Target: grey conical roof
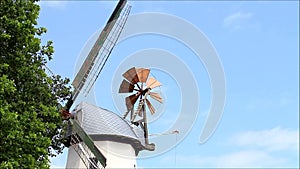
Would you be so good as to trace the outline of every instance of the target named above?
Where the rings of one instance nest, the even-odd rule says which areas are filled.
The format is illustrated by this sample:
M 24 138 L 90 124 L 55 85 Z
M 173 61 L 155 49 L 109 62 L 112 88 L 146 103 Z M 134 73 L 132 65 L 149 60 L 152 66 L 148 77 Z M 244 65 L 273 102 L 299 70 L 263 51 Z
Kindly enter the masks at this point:
M 130 122 L 116 114 L 110 111 L 85 102 L 81 102 L 75 109 L 76 114 L 75 117 L 79 122 L 81 126 L 85 131 L 95 141 L 105 140 L 109 140 L 117 142 L 124 142 L 132 145 L 134 149 L 136 149 L 137 153 L 144 148 L 145 144 L 144 135 L 144 131 L 139 127 L 130 123 Z

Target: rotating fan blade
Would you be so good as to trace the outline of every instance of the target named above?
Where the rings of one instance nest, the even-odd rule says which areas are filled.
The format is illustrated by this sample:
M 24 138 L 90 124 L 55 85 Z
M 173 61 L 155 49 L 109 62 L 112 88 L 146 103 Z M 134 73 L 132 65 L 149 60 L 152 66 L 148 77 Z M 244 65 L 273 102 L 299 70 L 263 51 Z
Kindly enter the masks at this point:
M 156 110 L 155 109 L 152 105 L 148 99 L 146 99 L 146 103 L 152 115 L 154 114 Z
M 140 82 L 145 83 L 146 82 L 149 75 L 150 71 L 149 69 L 141 68 L 136 68 L 137 74 L 139 81 Z
M 127 110 L 129 111 L 133 109 L 131 108 L 133 108 L 135 103 L 137 100 L 139 96 L 139 94 L 135 94 L 131 95 L 125 98 Z
M 151 94 L 149 94 L 151 98 L 155 99 L 156 100 L 161 103 L 163 103 L 163 100 L 159 93 L 151 92 L 149 93 Z
M 133 92 L 134 88 L 134 85 L 133 85 L 127 81 L 125 80 L 123 80 L 121 84 L 119 89 L 119 93 L 129 93 Z
M 139 82 L 139 78 L 138 78 L 136 69 L 137 68 L 133 67 L 127 71 L 123 74 L 123 77 L 129 81 L 130 82 L 132 83 L 130 84 L 137 84 L 135 83 Z
M 148 81 L 146 83 L 147 87 L 151 89 L 155 88 L 156 87 L 161 86 L 161 83 L 159 81 L 152 77 L 150 77 Z

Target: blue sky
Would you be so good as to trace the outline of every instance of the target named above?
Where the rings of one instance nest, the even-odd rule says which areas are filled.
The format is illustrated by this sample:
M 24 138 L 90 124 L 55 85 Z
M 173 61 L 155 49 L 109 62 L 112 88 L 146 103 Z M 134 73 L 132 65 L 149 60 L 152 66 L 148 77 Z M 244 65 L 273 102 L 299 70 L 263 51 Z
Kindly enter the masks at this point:
M 284 2 L 272 1 L 259 2 L 221 1 L 216 2 L 200 1 L 183 2 L 159 1 L 128 1 L 132 6 L 131 15 L 143 12 L 157 12 L 170 14 L 181 18 L 189 22 L 202 31 L 215 47 L 223 66 L 226 80 L 226 101 L 223 116 L 216 131 L 208 141 L 203 144 L 199 144 L 199 138 L 211 104 L 211 89 L 209 76 L 205 68 L 196 55 L 178 41 L 167 37 L 155 35 L 144 35 L 128 39 L 117 45 L 95 86 L 97 105 L 114 111 L 120 114 L 113 103 L 111 87 L 113 74 L 126 56 L 143 49 L 152 48 L 157 48 L 170 51 L 181 59 L 189 68 L 196 80 L 200 97 L 198 116 L 190 132 L 177 147 L 163 154 L 138 160 L 138 167 L 145 168 L 154 167 L 195 167 L 199 168 L 206 167 L 299 167 L 299 36 L 299 2 L 295 1 Z M 116 1 L 42 1 L 39 25 L 48 28 L 48 33 L 43 36 L 43 40 L 53 40 L 55 49 L 54 59 L 48 64 L 53 72 L 73 79 L 76 65 L 81 51 L 88 40 L 95 32 L 103 27 L 116 4 Z M 150 126 L 150 133 L 163 133 L 179 114 L 180 90 L 175 80 L 167 74 L 153 69 L 152 74 L 163 83 L 161 90 L 167 102 L 158 109 L 165 110 Z M 67 151 L 65 153 L 51 160 L 53 168 L 65 166 Z M 175 142 L 177 136 L 169 135 L 170 142 Z

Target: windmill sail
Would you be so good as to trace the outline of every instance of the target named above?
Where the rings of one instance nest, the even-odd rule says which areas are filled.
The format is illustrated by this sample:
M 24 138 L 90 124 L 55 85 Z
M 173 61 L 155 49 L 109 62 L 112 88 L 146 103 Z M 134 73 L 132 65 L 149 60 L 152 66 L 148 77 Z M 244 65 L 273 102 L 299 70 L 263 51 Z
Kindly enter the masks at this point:
M 74 120 L 70 119 L 69 122 L 72 127 L 72 131 L 71 142 L 75 150 L 86 166 L 92 165 L 95 168 L 100 168 L 100 165 L 97 163 L 99 162 L 104 168 L 106 165 L 106 159 L 93 142 L 92 140 L 80 126 L 76 120 Z M 90 160 L 93 159 L 95 160 Z
M 117 41 L 124 26 L 130 11 L 131 6 L 125 6 L 127 0 L 120 0 L 112 14 L 106 24 L 104 28 L 100 34 L 91 50 L 85 60 L 75 78 L 72 84 L 74 88 L 73 100 L 75 100 L 78 95 L 80 91 L 84 90 L 84 94 L 87 95 L 94 84 L 105 64 L 109 56 Z
M 151 89 L 155 88 L 162 85 L 161 84 L 161 83 L 154 78 L 152 77 L 150 77 L 148 81 L 146 83 L 147 87 L 151 88 Z
M 68 112 L 79 93 L 83 91 L 85 95 L 87 95 L 97 79 L 105 64 L 119 37 L 122 30 L 125 24 L 131 8 L 132 7 L 126 4 L 127 0 L 120 0 L 117 5 L 112 14 L 108 20 L 104 28 L 98 37 L 94 45 L 86 58 L 83 63 L 72 84 L 74 88 L 73 96 L 67 102 L 65 111 Z M 85 131 L 81 127 L 77 121 L 69 117 L 68 122 L 69 122 L 68 129 L 69 127 L 66 137 L 66 142 L 64 143 L 67 147 L 72 146 L 85 165 L 89 168 L 101 168 L 106 166 L 106 159 L 99 149 L 96 146 L 93 141 Z
M 163 102 L 163 100 L 159 93 L 151 92 L 150 93 L 150 97 L 156 100 L 161 103 Z

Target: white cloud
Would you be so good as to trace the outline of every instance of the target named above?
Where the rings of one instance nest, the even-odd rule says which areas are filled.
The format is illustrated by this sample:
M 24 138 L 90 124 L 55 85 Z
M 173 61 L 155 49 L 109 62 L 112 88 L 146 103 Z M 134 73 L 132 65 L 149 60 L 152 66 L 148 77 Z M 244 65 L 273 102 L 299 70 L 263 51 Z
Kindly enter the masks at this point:
M 177 167 L 181 167 L 186 166 L 193 167 L 216 168 L 258 168 L 269 167 L 267 168 L 274 167 L 285 167 L 288 165 L 286 159 L 281 157 L 275 157 L 263 151 L 255 150 L 243 150 L 239 151 L 231 152 L 227 154 L 218 155 L 214 156 L 188 155 L 178 155 L 176 159 Z M 171 156 L 167 158 L 160 159 L 162 163 L 168 163 L 168 165 L 170 161 L 174 161 Z
M 284 158 L 278 157 L 274 157 L 270 154 L 266 152 L 257 150 L 242 150 L 244 151 L 239 151 L 227 154 L 216 158 L 216 161 L 217 167 L 228 167 L 232 168 L 233 167 L 252 168 L 273 167 L 280 167 L 278 166 L 284 167 L 285 165 L 286 160 Z
M 241 27 L 245 24 L 244 22 L 250 19 L 254 16 L 254 14 L 249 12 L 247 13 L 239 12 L 235 12 L 237 13 L 234 13 L 226 17 L 223 21 L 224 26 L 229 28 L 238 29 L 243 28 Z
M 279 127 L 275 127 L 267 130 L 251 131 L 246 131 L 241 133 L 235 134 L 230 140 L 229 138 L 228 144 L 225 144 L 229 150 L 221 154 L 209 155 L 207 156 L 194 154 L 188 155 L 178 154 L 176 159 L 178 166 L 176 167 L 190 166 L 188 167 L 223 168 L 279 168 L 296 167 L 300 163 L 294 160 L 299 158 L 299 129 L 292 130 Z M 172 157 L 169 157 L 161 159 L 161 163 L 167 163 L 172 161 Z M 230 150 L 232 147 L 235 150 Z
M 276 127 L 270 130 L 254 131 L 249 131 L 241 133 L 238 134 L 233 137 L 233 143 L 234 141 L 237 145 L 263 149 L 269 151 L 277 151 L 292 150 L 299 151 L 299 132 L 298 130 L 294 130 L 284 129 L 280 127 Z

